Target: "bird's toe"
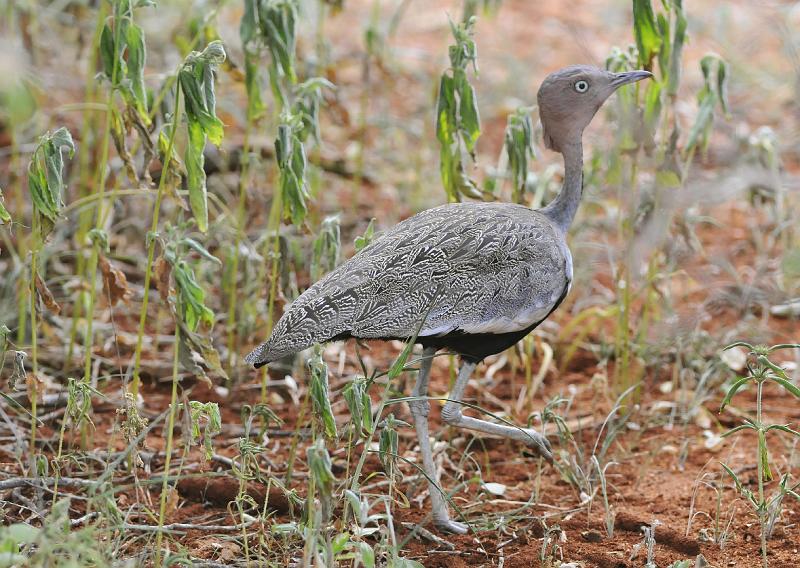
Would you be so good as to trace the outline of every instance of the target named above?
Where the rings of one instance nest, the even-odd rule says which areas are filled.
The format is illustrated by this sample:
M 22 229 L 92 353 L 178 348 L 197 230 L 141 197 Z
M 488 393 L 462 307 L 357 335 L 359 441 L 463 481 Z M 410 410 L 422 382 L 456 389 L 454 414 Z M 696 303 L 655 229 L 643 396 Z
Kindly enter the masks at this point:
M 466 534 L 468 530 L 468 525 L 448 519 L 442 519 L 440 520 L 434 520 L 435 527 L 441 532 L 449 534 Z
M 532 449 L 540 456 L 550 463 L 553 464 L 553 457 L 551 444 L 549 442 L 546 437 L 534 430 L 530 429 L 526 429 L 525 431 L 528 436 L 527 445 Z

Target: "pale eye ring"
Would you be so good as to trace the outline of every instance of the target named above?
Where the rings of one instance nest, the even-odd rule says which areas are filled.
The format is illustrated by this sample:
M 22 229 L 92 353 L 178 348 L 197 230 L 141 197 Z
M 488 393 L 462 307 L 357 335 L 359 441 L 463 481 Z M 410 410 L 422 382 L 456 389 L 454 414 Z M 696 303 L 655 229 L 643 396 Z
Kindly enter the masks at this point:
M 574 88 L 576 92 L 581 93 L 585 93 L 589 88 L 589 84 L 587 81 L 583 80 L 579 80 L 574 84 Z

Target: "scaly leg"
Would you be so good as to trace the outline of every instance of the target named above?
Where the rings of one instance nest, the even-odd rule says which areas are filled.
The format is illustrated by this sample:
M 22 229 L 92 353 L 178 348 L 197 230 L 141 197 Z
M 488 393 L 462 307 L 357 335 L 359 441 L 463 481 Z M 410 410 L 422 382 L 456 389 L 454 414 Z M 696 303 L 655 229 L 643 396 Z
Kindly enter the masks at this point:
M 436 528 L 444 532 L 463 534 L 467 533 L 467 525 L 451 520 L 449 516 L 448 507 L 440 488 L 436 484 L 439 478 L 434 463 L 430 441 L 428 417 L 430 408 L 428 399 L 427 401 L 430 369 L 436 349 L 427 347 L 423 352 L 423 357 L 415 386 L 412 392 L 412 397 L 420 397 L 420 399 L 410 401 L 409 405 L 415 424 L 422 461 L 423 469 L 428 478 L 433 521 Z
M 455 427 L 464 428 L 521 441 L 526 444 L 549 462 L 553 461 L 550 445 L 546 438 L 535 430 L 530 428 L 518 428 L 502 424 L 498 424 L 479 419 L 463 416 L 460 403 L 470 376 L 476 365 L 473 361 L 463 361 L 456 382 L 450 395 L 450 399 L 445 405 L 441 414 L 444 422 Z

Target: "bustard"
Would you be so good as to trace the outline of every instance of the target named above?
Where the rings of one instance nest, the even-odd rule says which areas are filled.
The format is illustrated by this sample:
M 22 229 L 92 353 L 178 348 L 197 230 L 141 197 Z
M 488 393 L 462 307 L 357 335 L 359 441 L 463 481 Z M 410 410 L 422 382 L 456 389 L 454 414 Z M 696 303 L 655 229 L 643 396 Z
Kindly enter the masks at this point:
M 437 479 L 429 435 L 428 385 L 432 359 L 439 348 L 460 354 L 462 363 L 454 386 L 442 411 L 442 420 L 450 425 L 522 441 L 551 462 L 551 448 L 546 438 L 531 428 L 517 428 L 462 415 L 460 402 L 474 367 L 487 356 L 501 352 L 523 338 L 555 310 L 569 290 L 572 279 L 572 258 L 565 239 L 582 195 L 582 133 L 607 98 L 619 87 L 652 76 L 646 71 L 614 73 L 590 66 L 571 66 L 548 75 L 537 94 L 545 146 L 563 155 L 565 175 L 562 190 L 550 204 L 537 211 L 521 205 L 498 203 L 452 203 L 421 212 L 394 227 L 302 293 L 278 321 L 269 339 L 250 353 L 245 360 L 258 367 L 318 343 L 348 338 L 377 339 L 409 339 L 418 331 L 416 341 L 423 346 L 423 356 L 410 407 L 414 419 L 424 470 L 429 480 Z M 434 526 L 445 532 L 466 533 L 467 525 L 450 519 L 448 507 L 439 487 L 429 482 Z

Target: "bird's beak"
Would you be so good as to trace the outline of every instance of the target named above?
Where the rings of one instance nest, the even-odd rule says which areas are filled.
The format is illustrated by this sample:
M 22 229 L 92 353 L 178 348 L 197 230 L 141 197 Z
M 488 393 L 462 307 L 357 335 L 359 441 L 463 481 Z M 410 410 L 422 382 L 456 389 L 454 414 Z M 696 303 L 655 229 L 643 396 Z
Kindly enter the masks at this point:
M 623 85 L 635 82 L 641 81 L 641 80 L 653 77 L 652 72 L 641 70 L 633 71 L 618 73 L 615 74 L 611 82 L 612 87 L 616 89 Z

